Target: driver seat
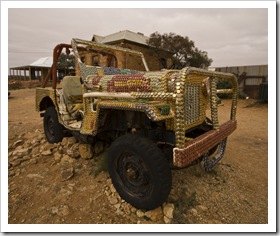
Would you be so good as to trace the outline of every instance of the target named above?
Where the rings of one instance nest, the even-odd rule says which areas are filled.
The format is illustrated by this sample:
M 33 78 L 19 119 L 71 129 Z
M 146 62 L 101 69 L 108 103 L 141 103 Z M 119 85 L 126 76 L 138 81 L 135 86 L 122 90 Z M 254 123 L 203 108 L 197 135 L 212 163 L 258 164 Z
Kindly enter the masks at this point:
M 71 116 L 76 116 L 76 113 L 77 115 L 78 111 L 83 110 L 83 104 L 82 87 L 79 76 L 65 76 L 62 81 L 62 85 L 64 101 L 68 112 L 69 112 Z

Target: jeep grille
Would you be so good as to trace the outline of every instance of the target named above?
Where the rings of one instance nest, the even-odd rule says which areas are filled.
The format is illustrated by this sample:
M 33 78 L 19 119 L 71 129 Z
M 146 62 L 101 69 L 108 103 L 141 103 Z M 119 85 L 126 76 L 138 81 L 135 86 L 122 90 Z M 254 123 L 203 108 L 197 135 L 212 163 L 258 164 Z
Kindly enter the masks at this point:
M 184 96 L 185 102 L 185 113 L 186 125 L 187 125 L 199 120 L 200 116 L 200 110 L 199 93 L 200 95 L 199 86 L 196 84 L 188 84 L 186 85 L 185 94 L 185 98 Z

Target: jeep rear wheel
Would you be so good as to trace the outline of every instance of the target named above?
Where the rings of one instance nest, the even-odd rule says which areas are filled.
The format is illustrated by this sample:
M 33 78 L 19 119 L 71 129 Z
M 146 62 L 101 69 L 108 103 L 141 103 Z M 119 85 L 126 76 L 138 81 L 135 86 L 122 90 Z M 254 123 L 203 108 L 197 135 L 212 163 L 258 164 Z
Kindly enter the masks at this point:
M 149 210 L 160 206 L 168 197 L 171 187 L 171 172 L 167 161 L 161 151 L 153 142 L 146 138 L 131 134 L 127 134 L 117 139 L 112 145 L 109 150 L 108 170 L 114 186 L 121 197 L 130 204 L 137 208 Z
M 63 134 L 63 129 L 64 127 L 58 122 L 58 118 L 56 110 L 54 106 L 52 106 L 47 108 L 45 113 L 44 116 L 44 130 L 46 138 L 49 143 L 57 143 L 62 141 L 64 135 Z

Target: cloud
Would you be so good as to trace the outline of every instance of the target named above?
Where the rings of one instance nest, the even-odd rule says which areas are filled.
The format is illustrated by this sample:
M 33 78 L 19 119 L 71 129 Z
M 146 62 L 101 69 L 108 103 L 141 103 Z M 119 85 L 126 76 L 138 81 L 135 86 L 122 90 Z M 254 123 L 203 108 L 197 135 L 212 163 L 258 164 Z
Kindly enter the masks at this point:
M 59 43 L 69 43 L 72 37 L 76 37 L 86 39 L 91 39 L 92 35 L 95 34 L 103 36 L 123 30 L 130 30 L 136 32 L 141 32 L 148 36 L 155 31 L 162 33 L 166 33 L 173 32 L 180 35 L 189 37 L 199 49 L 208 52 L 208 56 L 214 60 L 213 65 L 219 66 L 228 63 L 227 65 L 246 64 L 267 64 L 268 32 L 268 9 L 248 8 L 169 8 L 139 8 L 135 9 L 121 8 L 114 9 L 82 8 L 75 9 L 71 8 L 67 9 L 61 8 L 43 8 L 39 9 L 33 8 L 11 8 L 9 11 L 8 21 L 9 43 L 9 66 L 25 65 L 32 62 L 40 57 L 52 55 L 52 50 L 55 45 Z

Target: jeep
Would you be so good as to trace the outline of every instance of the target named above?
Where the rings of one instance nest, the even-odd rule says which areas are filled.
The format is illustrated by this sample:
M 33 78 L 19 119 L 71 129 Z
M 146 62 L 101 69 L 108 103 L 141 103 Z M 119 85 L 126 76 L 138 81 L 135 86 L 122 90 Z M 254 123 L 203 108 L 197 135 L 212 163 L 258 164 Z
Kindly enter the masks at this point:
M 78 138 L 79 142 L 93 145 L 99 140 L 106 140 L 110 142 L 108 153 L 108 171 L 113 184 L 120 196 L 134 207 L 147 210 L 156 208 L 166 201 L 171 189 L 171 169 L 186 168 L 194 163 L 202 162 L 206 171 L 211 171 L 224 154 L 228 137 L 237 127 L 236 116 L 238 89 L 237 79 L 233 74 L 210 71 L 210 70 L 188 67 L 178 70 L 165 69 L 158 71 L 149 71 L 148 66 L 142 53 L 134 50 L 73 38 L 70 44 L 59 44 L 54 48 L 53 57 L 53 64 L 49 73 L 44 80 L 41 88 L 36 88 L 36 109 L 43 118 L 44 130 L 46 138 L 49 143 L 60 143 L 65 135 L 73 135 Z M 138 71 L 130 69 L 87 65 L 81 60 L 81 54 L 92 53 L 107 55 L 115 55 L 119 53 L 140 57 L 146 71 Z M 60 84 L 57 83 L 57 60 L 63 50 L 74 52 L 76 64 L 76 75 L 65 76 Z M 226 93 L 231 94 L 232 103 L 228 120 L 220 125 L 218 114 L 218 93 Z M 217 81 L 221 79 L 229 81 L 232 85 L 232 89 L 217 89 Z M 51 86 L 47 88 L 51 78 Z

